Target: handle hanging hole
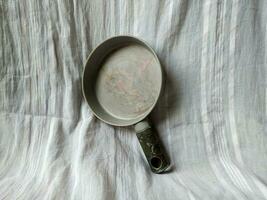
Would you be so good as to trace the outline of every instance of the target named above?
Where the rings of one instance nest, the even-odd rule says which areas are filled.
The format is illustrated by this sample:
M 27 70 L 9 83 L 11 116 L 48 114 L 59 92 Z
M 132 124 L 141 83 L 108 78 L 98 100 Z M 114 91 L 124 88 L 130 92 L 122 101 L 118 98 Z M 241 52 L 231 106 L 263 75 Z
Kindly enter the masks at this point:
M 151 165 L 155 168 L 160 168 L 162 164 L 162 160 L 158 157 L 152 157 L 150 160 Z

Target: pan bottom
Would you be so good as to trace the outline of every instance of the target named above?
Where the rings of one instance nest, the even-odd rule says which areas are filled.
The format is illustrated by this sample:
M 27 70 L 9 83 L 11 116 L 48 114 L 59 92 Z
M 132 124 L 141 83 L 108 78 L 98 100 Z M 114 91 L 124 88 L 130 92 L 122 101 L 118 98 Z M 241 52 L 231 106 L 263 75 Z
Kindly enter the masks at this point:
M 154 54 L 145 47 L 138 44 L 130 44 L 120 48 L 108 55 L 100 67 L 99 71 L 96 78 L 95 93 L 99 103 L 106 112 L 116 118 L 121 119 L 135 119 L 146 114 L 154 105 L 157 100 L 161 87 L 161 68 Z

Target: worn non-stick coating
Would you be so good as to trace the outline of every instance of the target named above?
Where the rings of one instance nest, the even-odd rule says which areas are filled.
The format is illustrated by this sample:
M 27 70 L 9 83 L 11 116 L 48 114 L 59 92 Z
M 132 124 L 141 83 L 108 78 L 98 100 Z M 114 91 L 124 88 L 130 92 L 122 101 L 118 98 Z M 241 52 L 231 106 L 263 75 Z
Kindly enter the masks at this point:
M 83 78 L 83 90 L 84 96 L 94 114 L 100 119 L 111 125 L 122 126 L 126 126 L 134 124 L 145 118 L 151 111 L 155 105 L 160 94 L 162 85 L 162 72 L 160 63 L 156 55 L 150 47 L 143 41 L 134 37 L 128 36 L 116 36 L 105 41 L 95 48 L 95 49 L 90 55 L 85 66 Z

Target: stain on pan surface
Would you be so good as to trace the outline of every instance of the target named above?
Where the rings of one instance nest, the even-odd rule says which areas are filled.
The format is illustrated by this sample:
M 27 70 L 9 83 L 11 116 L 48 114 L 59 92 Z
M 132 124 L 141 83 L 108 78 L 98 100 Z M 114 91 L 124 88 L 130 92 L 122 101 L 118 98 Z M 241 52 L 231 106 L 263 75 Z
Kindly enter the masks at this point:
M 157 100 L 161 87 L 161 70 L 160 65 L 154 54 L 145 47 L 138 44 L 130 44 L 114 51 L 109 55 L 105 59 L 100 68 L 96 78 L 95 89 L 95 93 L 99 103 L 108 114 L 120 119 L 134 119 L 139 117 L 151 109 Z

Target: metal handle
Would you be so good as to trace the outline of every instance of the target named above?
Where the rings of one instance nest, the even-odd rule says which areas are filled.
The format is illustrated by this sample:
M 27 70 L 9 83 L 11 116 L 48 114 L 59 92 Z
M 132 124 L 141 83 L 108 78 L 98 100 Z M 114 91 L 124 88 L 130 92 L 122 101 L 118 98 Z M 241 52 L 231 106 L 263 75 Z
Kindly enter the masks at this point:
M 136 134 L 138 138 L 140 144 L 152 171 L 152 172 L 157 173 L 161 173 L 165 171 L 170 165 L 169 159 L 168 158 L 157 134 L 151 127 L 149 123 L 145 120 L 136 124 L 135 127 Z

